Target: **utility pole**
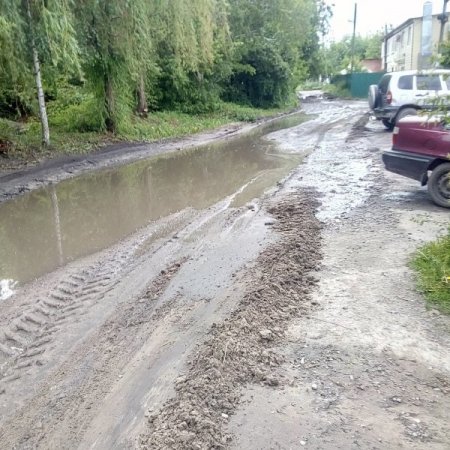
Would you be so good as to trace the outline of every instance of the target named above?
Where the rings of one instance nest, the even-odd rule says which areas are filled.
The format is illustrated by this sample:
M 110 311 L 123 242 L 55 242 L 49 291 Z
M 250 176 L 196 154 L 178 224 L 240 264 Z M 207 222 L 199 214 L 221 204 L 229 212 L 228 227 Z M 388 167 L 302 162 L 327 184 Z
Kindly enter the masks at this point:
M 355 40 L 356 32 L 357 12 L 357 4 L 355 1 L 354 10 L 353 29 L 352 41 L 351 46 L 351 65 L 350 72 L 353 73 L 354 69 L 354 64 Z M 450 0 L 445 0 L 446 2 Z
M 388 36 L 387 38 L 388 32 L 388 28 L 387 24 L 385 24 L 385 28 L 384 45 L 384 71 L 387 72 L 387 62 L 388 40 Z
M 441 48 L 444 38 L 444 34 L 445 24 L 446 24 L 448 20 L 447 11 L 447 4 L 450 0 L 444 0 L 443 3 L 443 9 L 442 14 L 438 15 L 438 19 L 441 23 L 440 33 L 439 42 L 439 49 Z

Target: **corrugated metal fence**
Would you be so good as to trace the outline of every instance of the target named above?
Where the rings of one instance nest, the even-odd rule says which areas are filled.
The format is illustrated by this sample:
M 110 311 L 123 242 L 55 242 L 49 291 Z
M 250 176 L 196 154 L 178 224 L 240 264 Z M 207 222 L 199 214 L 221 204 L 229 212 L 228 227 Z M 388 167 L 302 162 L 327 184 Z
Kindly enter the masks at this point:
M 331 83 L 348 90 L 351 94 L 352 97 L 359 98 L 366 98 L 368 94 L 369 86 L 373 84 L 378 84 L 381 78 L 384 74 L 384 72 L 367 73 L 361 72 L 356 72 L 352 74 L 340 75 L 335 76 L 331 81 Z

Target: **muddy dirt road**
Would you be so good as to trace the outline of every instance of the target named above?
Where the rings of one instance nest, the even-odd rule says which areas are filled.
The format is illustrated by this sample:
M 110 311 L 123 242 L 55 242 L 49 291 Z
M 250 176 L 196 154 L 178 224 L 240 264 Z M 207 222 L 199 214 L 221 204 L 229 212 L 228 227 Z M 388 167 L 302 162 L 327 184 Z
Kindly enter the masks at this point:
M 305 104 L 310 120 L 297 118 L 240 141 L 141 162 L 110 172 L 93 173 L 79 185 L 76 178 L 32 193 L 1 205 L 2 235 L 15 237 L 2 241 L 0 320 L 0 436 L 1 448 L 53 448 L 250 449 L 449 448 L 450 319 L 426 308 L 407 263 L 415 248 L 447 230 L 449 213 L 434 206 L 416 183 L 383 172 L 379 150 L 390 146 L 390 136 L 380 125 L 367 119 L 365 102 L 321 102 Z M 15 193 L 14 177 L 9 176 L 3 192 Z M 62 174 L 57 170 L 47 181 L 57 181 Z M 27 211 L 34 219 L 27 223 Z

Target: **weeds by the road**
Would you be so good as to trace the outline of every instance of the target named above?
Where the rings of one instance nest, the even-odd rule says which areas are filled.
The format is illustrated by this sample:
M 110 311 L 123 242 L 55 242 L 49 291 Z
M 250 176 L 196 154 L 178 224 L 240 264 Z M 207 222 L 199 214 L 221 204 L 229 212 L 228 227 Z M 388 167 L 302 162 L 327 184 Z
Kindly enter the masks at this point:
M 132 141 L 149 142 L 166 138 L 174 138 L 196 133 L 211 129 L 234 122 L 251 122 L 264 117 L 272 116 L 293 108 L 275 109 L 259 109 L 224 102 L 216 111 L 205 114 L 189 114 L 171 111 L 151 113 L 147 118 L 133 117 L 128 126 L 118 136 L 96 130 L 95 122 L 89 118 L 93 114 L 88 109 L 67 109 L 57 110 L 49 115 L 52 129 L 52 146 L 45 149 L 41 147 L 41 134 L 40 125 L 37 119 L 31 119 L 27 122 L 22 123 L 0 118 L 0 167 L 11 162 L 31 162 L 66 154 L 84 154 L 100 146 L 115 142 L 126 141 Z
M 430 304 L 445 313 L 450 314 L 450 230 L 448 235 L 426 245 L 417 252 L 413 261 L 413 266 L 418 273 L 419 286 L 426 296 Z

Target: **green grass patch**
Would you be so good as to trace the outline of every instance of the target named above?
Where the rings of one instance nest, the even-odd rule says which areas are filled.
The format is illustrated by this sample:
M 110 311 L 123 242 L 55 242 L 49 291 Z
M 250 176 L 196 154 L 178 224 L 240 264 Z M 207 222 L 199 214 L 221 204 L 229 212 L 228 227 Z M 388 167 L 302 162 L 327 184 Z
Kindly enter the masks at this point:
M 352 97 L 350 90 L 344 86 L 339 84 L 329 84 L 325 86 L 324 87 L 324 92 L 332 96 L 343 99 L 351 99 Z
M 417 251 L 412 262 L 413 268 L 417 271 L 419 288 L 425 295 L 430 305 L 449 315 L 450 313 L 450 230 L 448 235 L 426 245 Z
M 328 86 L 318 81 L 314 80 L 309 80 L 302 83 L 297 87 L 296 92 L 302 91 L 315 90 L 323 90 L 323 89 Z
M 173 111 L 167 111 L 151 113 L 147 118 L 132 117 L 129 122 L 117 136 L 104 132 L 95 131 L 98 126 L 96 112 L 93 105 L 87 100 L 79 104 L 69 105 L 62 109 L 49 107 L 49 118 L 51 137 L 51 148 L 45 148 L 41 147 L 41 133 L 40 124 L 37 119 L 30 119 L 26 122 L 16 122 L 0 118 L 0 166 L 7 166 L 13 161 L 17 163 L 32 163 L 47 158 L 70 154 L 85 154 L 101 146 L 116 142 L 151 142 L 166 138 L 175 138 L 210 130 L 234 122 L 252 122 L 265 117 L 270 117 L 292 109 L 292 107 L 273 109 L 259 109 L 228 103 L 222 103 L 216 111 L 205 114 L 189 114 Z

